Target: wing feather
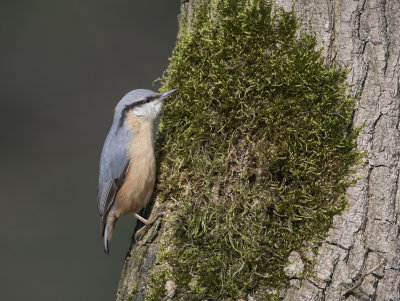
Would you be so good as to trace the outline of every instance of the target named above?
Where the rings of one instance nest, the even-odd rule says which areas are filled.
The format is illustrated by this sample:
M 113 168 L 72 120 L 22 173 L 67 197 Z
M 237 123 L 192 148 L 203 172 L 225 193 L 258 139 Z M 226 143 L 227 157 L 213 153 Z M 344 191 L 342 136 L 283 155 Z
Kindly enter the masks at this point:
M 128 147 L 131 141 L 134 136 L 133 132 L 123 127 L 118 127 L 113 125 L 107 137 L 101 154 L 97 202 L 98 204 L 98 209 L 102 223 L 102 231 L 104 231 L 104 224 L 108 213 L 112 207 L 117 193 L 121 186 L 122 186 L 126 171 L 129 164 L 129 158 Z

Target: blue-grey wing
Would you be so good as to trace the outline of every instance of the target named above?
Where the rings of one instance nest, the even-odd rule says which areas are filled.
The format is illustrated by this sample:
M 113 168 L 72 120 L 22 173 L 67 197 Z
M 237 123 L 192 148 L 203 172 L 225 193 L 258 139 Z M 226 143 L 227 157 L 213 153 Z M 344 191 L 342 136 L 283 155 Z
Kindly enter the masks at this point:
M 97 202 L 98 204 L 98 210 L 102 220 L 106 217 L 113 204 L 116 195 L 123 182 L 124 178 L 129 162 L 128 148 L 134 135 L 133 132 L 123 127 L 116 127 L 113 125 L 107 137 L 101 154 Z

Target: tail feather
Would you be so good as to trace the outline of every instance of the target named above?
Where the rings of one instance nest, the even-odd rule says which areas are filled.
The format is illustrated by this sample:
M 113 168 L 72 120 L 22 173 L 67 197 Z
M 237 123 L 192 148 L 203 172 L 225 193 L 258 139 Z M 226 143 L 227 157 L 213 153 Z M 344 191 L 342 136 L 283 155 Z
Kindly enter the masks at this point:
M 102 238 L 104 235 L 107 222 L 107 216 L 100 216 L 100 231 Z
M 108 236 L 109 224 L 106 224 L 103 232 L 104 244 L 104 250 L 107 255 L 109 255 L 109 243 Z

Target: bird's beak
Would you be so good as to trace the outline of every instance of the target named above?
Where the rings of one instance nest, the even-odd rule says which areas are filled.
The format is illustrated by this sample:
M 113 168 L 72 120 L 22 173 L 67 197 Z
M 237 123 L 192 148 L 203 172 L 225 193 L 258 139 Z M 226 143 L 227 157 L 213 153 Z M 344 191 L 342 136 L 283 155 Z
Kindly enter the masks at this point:
M 162 101 L 163 100 L 178 90 L 179 89 L 175 89 L 162 93 L 158 100 L 158 101 Z

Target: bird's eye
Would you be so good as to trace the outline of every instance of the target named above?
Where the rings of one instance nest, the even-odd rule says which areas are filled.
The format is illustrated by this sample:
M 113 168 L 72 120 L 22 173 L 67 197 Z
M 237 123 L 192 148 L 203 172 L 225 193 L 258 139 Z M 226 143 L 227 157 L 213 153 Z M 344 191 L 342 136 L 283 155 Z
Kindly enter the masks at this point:
M 150 96 L 146 98 L 146 102 L 149 103 L 147 102 L 151 102 L 157 99 L 159 97 L 157 96 Z

